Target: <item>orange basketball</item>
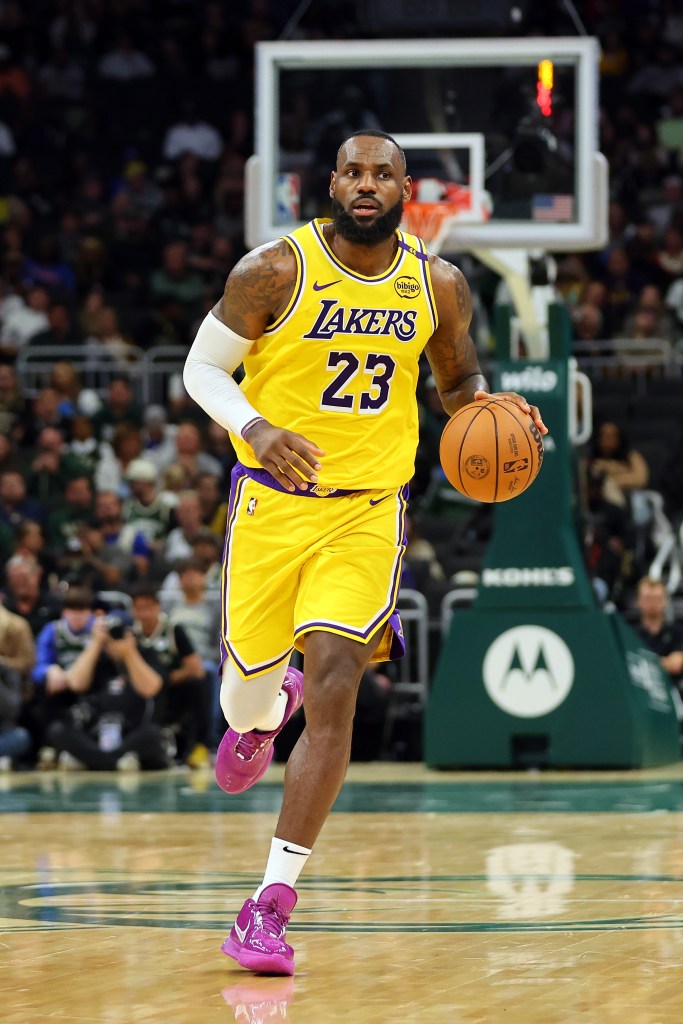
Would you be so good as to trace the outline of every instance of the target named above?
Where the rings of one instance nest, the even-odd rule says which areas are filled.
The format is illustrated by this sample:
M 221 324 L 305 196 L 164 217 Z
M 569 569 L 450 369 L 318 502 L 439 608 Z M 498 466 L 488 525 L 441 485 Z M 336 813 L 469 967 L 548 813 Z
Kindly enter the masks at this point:
M 452 416 L 444 428 L 440 443 L 440 461 L 447 479 L 462 494 L 482 502 L 501 502 L 509 500 L 524 492 L 535 479 L 543 462 L 544 448 L 541 434 L 531 418 L 512 402 L 500 399 L 491 399 L 471 402 Z

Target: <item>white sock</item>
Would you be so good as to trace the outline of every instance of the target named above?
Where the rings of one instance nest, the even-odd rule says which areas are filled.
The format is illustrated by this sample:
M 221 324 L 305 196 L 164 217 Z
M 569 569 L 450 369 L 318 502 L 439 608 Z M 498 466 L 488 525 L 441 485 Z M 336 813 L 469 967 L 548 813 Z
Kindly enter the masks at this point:
M 271 843 L 271 848 L 263 880 L 253 896 L 256 901 L 263 890 L 269 885 L 276 883 L 284 883 L 294 888 L 298 879 L 299 875 L 312 851 L 306 847 L 274 837 Z
M 288 695 L 281 689 L 269 714 L 255 724 L 253 728 L 262 732 L 271 732 L 281 725 L 286 711 Z

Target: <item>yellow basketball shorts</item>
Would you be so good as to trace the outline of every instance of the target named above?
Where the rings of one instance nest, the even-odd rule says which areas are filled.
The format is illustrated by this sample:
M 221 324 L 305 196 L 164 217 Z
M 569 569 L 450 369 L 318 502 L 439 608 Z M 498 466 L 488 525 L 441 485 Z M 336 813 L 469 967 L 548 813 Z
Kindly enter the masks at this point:
M 303 652 L 307 632 L 317 629 L 367 643 L 383 625 L 384 634 L 372 661 L 384 661 L 404 654 L 403 635 L 396 609 L 404 550 L 407 486 L 398 490 L 370 490 L 319 495 L 293 494 L 278 487 L 268 472 L 246 468 L 238 463 L 233 472 L 222 574 L 221 662 L 229 655 L 245 678 L 262 674 L 289 657 L 294 647 Z

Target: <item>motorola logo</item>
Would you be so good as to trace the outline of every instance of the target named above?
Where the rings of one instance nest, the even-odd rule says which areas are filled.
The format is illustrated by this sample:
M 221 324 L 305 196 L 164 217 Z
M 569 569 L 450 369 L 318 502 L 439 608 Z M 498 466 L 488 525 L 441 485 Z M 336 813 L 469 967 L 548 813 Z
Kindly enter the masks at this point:
M 487 650 L 483 663 L 483 681 L 487 694 L 496 706 L 512 716 L 523 718 L 536 718 L 552 712 L 563 703 L 572 689 L 575 673 L 574 659 L 568 646 L 560 636 L 547 628 L 534 625 L 524 625 L 511 628 L 497 637 Z

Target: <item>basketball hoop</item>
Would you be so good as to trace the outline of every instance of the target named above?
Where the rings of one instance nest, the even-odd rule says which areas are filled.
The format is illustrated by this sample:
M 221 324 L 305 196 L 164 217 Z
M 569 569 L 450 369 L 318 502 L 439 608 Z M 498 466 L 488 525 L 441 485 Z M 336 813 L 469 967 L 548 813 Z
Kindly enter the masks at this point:
M 433 178 L 425 178 L 414 182 L 412 198 L 404 205 L 402 225 L 406 230 L 424 240 L 431 251 L 437 254 L 446 240 L 453 224 L 458 219 L 471 221 L 473 217 L 472 202 L 472 192 L 468 186 Z M 490 210 L 484 209 L 484 220 L 490 216 Z

